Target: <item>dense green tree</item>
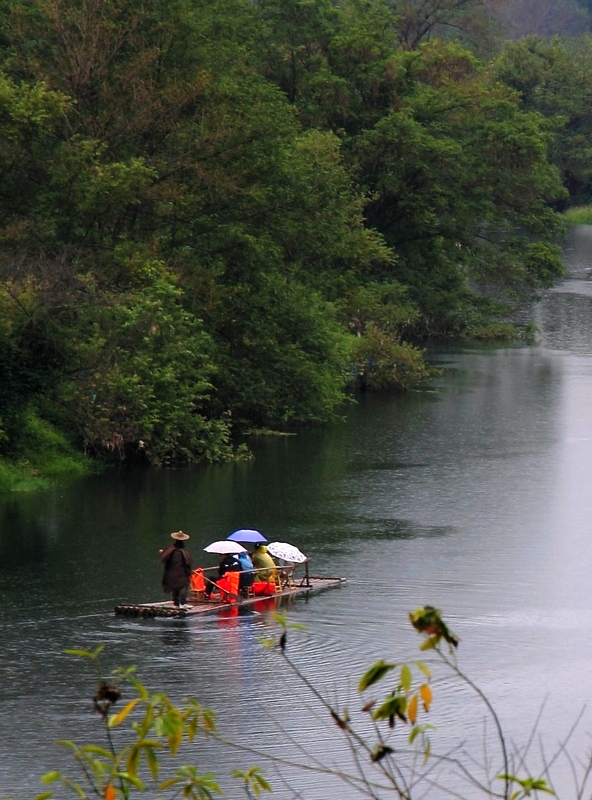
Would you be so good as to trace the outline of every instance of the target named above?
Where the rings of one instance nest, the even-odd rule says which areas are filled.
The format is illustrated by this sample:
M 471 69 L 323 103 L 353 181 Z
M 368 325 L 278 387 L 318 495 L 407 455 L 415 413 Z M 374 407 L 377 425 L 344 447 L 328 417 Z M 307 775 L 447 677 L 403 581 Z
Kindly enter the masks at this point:
M 64 362 L 54 342 L 43 335 L 41 302 L 38 295 L 36 277 L 30 272 L 25 255 L 13 253 L 0 259 L 0 447 L 6 452 L 19 447 L 19 438 L 30 409 L 54 383 L 64 367 Z M 0 75 L 0 224 L 2 243 L 21 241 L 36 224 L 32 210 L 35 205 L 36 186 L 47 177 L 42 162 L 55 151 L 56 145 L 53 132 L 62 119 L 67 103 L 63 96 L 49 91 L 40 83 L 20 85 Z
M 574 204 L 587 203 L 592 197 L 592 144 L 592 39 L 588 37 L 567 41 L 555 38 L 549 41 L 537 36 L 529 36 L 517 42 L 509 43 L 494 64 L 495 75 L 506 84 L 517 91 L 523 108 L 541 113 L 555 126 L 556 134 L 550 148 L 550 157 L 560 170 L 563 182 L 569 192 L 569 198 L 565 198 L 564 206 L 568 201 Z
M 189 462 L 205 458 L 217 459 L 231 456 L 229 420 L 211 417 L 209 403 L 216 368 L 212 361 L 213 343 L 198 319 L 183 309 L 180 299 L 181 292 L 171 281 L 161 264 L 144 261 L 135 265 L 136 279 L 125 294 L 111 295 L 103 292 L 98 303 L 92 299 L 97 286 L 88 280 L 81 287 L 81 302 L 76 308 L 76 329 L 87 334 L 73 340 L 69 335 L 62 336 L 70 345 L 69 364 L 80 363 L 81 370 L 61 388 L 60 399 L 69 410 L 69 419 L 76 424 L 87 451 L 101 454 L 112 452 L 121 456 L 140 451 L 153 463 Z
M 403 341 L 402 336 L 416 325 L 419 316 L 417 308 L 409 301 L 407 287 L 395 281 L 370 282 L 356 288 L 342 302 L 341 307 L 345 321 L 356 337 L 353 349 L 352 367 L 357 385 L 360 389 L 408 388 L 417 381 L 418 375 L 425 378 L 433 372 L 425 365 L 422 352 L 419 348 Z
M 3 446 L 8 453 L 25 406 L 60 424 L 92 453 L 141 454 L 154 463 L 227 456 L 233 435 L 252 426 L 288 426 L 325 420 L 336 413 L 354 376 L 367 386 L 405 386 L 427 375 L 422 353 L 408 343 L 411 334 L 467 330 L 486 297 L 525 294 L 550 283 L 561 267 L 550 241 L 558 226 L 549 205 L 562 195 L 556 173 L 546 160 L 555 129 L 539 99 L 531 106 L 499 65 L 492 74 L 461 44 L 483 34 L 491 18 L 491 3 L 366 0 L 293 0 L 162 2 L 35 0 L 0 6 L 0 200 L 1 372 L 10 388 L 0 388 Z
M 255 424 L 284 425 L 328 418 L 342 402 L 348 378 L 350 338 L 328 299 L 339 291 L 331 275 L 349 287 L 370 265 L 392 258 L 379 236 L 363 227 L 362 204 L 341 161 L 338 140 L 328 133 L 303 134 L 282 93 L 239 60 L 226 58 L 225 49 L 240 52 L 240 43 L 223 38 L 221 54 L 204 35 L 212 33 L 213 11 L 198 19 L 186 9 L 179 25 L 185 49 L 174 42 L 174 24 L 168 10 L 159 27 L 158 5 L 128 12 L 126 5 L 96 3 L 84 8 L 63 2 L 11 17 L 5 29 L 15 36 L 5 67 L 23 80 L 37 77 L 72 99 L 61 103 L 61 130 L 55 125 L 46 131 L 53 144 L 22 182 L 22 200 L 6 219 L 3 236 L 7 281 L 14 277 L 15 256 L 22 260 L 22 281 L 34 276 L 38 301 L 44 310 L 43 335 L 58 347 L 65 367 L 52 392 L 57 417 L 62 407 L 86 448 L 92 452 L 143 453 L 154 463 L 225 455 L 231 431 Z M 5 209 L 19 187 L 6 184 Z M 51 273 L 62 279 L 52 284 Z
M 410 300 L 422 310 L 417 324 L 430 332 L 464 329 L 483 303 L 474 292 L 480 286 L 498 299 L 527 294 L 549 284 L 562 271 L 557 250 L 550 242 L 560 226 L 549 206 L 564 193 L 547 157 L 555 130 L 542 116 L 526 112 L 511 92 L 503 88 L 466 49 L 438 40 L 419 46 L 422 36 L 415 37 L 409 52 L 396 47 L 404 6 L 354 0 L 339 5 L 333 19 L 333 36 L 315 36 L 303 4 L 290 5 L 290 40 L 281 51 L 281 9 L 271 0 L 256 7 L 267 22 L 274 19 L 273 40 L 275 57 L 266 67 L 271 78 L 278 63 L 296 63 L 298 78 L 288 92 L 305 124 L 330 127 L 343 141 L 343 151 L 369 201 L 366 210 L 367 223 L 382 233 L 398 258 L 372 272 L 372 279 L 396 279 L 411 288 Z M 456 13 L 469 13 L 466 5 L 433 4 L 453 26 Z M 410 2 L 405 14 L 418 13 L 418 6 Z
M 484 281 L 518 293 L 549 284 L 561 271 L 557 250 L 549 242 L 559 227 L 547 203 L 562 194 L 555 170 L 547 162 L 547 151 L 552 135 L 539 114 L 523 112 L 510 91 L 490 81 L 469 53 L 455 46 L 433 43 L 416 53 L 399 55 L 397 62 L 400 80 L 397 104 L 354 142 L 354 149 L 372 198 L 367 211 L 369 221 L 383 233 L 400 257 L 395 269 L 396 278 L 410 286 L 424 313 L 438 323 L 461 311 L 471 285 Z M 518 235 L 518 230 L 529 231 L 535 239 Z

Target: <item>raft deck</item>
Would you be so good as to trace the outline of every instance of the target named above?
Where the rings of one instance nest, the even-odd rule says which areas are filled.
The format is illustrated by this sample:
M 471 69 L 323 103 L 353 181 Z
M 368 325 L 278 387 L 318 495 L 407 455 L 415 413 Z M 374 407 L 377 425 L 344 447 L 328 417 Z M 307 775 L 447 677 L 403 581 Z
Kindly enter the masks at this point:
M 320 591 L 338 586 L 344 583 L 346 579 L 342 577 L 334 578 L 308 576 L 307 583 L 286 586 L 269 596 L 253 596 L 241 597 L 238 601 L 232 602 L 215 599 L 205 600 L 201 597 L 192 599 L 191 593 L 186 608 L 177 608 L 171 600 L 149 603 L 133 604 L 124 604 L 116 606 L 114 610 L 117 615 L 148 617 L 169 617 L 182 618 L 195 616 L 232 608 L 254 606 L 297 595 Z

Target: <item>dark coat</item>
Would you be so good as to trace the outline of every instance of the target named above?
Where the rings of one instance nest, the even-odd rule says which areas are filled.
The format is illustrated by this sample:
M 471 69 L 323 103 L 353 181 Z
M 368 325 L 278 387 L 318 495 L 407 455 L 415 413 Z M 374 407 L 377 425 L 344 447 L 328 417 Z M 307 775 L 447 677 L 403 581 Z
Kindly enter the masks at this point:
M 232 554 L 228 554 L 223 557 L 219 563 L 218 571 L 219 577 L 223 577 L 227 571 L 240 571 L 242 567 L 236 555 Z
M 176 589 L 182 589 L 189 585 L 189 577 L 192 571 L 191 564 L 191 557 L 187 549 L 171 543 L 160 555 L 159 561 L 163 566 L 162 588 L 166 592 L 170 592 Z

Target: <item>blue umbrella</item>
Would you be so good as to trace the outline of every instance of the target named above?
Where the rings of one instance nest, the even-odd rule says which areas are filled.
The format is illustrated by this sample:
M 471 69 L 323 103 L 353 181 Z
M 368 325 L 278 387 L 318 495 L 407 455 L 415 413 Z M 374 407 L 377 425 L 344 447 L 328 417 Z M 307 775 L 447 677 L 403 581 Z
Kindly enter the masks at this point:
M 234 532 L 227 537 L 227 540 L 243 543 L 258 543 L 267 542 L 267 539 L 259 531 L 248 529 L 241 529 Z

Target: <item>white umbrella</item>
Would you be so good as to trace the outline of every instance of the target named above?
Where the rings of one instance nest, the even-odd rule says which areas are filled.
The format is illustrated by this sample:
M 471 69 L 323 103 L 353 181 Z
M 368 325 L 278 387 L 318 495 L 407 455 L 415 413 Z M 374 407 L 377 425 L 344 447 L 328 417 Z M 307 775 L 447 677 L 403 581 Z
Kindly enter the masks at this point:
M 220 540 L 212 543 L 203 549 L 208 553 L 225 554 L 235 554 L 246 551 L 246 548 L 237 542 L 226 540 Z
M 272 542 L 267 545 L 267 550 L 271 555 L 289 562 L 296 563 L 305 563 L 309 558 L 296 547 L 290 544 L 282 542 Z

